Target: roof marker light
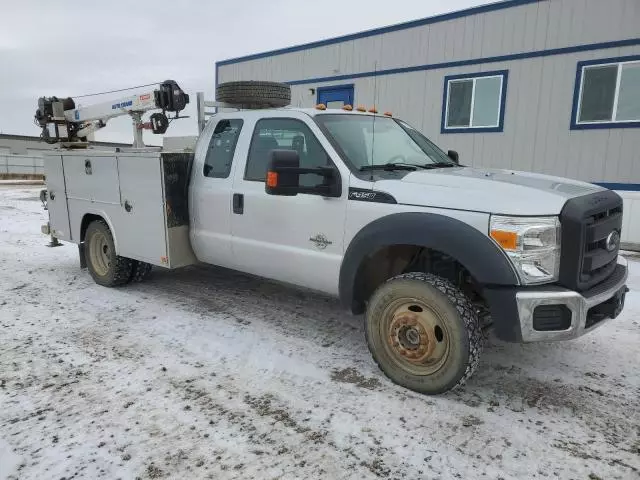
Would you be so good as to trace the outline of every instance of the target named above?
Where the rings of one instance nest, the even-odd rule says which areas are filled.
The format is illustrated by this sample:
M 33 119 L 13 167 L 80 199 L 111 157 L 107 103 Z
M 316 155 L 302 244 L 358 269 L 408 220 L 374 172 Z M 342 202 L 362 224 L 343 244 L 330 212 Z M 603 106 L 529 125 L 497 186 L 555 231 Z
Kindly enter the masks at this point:
M 326 105 L 322 104 L 317 104 L 315 108 L 318 110 L 325 110 L 327 109 Z

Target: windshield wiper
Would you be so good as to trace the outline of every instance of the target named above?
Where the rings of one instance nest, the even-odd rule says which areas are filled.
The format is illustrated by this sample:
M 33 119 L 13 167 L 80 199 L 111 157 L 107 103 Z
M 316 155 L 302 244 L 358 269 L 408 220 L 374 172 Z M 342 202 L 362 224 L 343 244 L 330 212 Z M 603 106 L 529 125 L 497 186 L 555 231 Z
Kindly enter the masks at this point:
M 445 162 L 436 162 L 434 163 L 422 165 L 423 168 L 427 169 L 448 168 L 450 168 L 458 166 L 460 166 L 453 163 Z
M 366 165 L 359 168 L 359 171 L 368 171 L 381 169 L 382 170 L 390 171 L 399 170 L 403 170 L 414 171 L 423 166 L 419 165 L 407 164 L 399 163 L 385 163 L 387 164 L 371 165 Z

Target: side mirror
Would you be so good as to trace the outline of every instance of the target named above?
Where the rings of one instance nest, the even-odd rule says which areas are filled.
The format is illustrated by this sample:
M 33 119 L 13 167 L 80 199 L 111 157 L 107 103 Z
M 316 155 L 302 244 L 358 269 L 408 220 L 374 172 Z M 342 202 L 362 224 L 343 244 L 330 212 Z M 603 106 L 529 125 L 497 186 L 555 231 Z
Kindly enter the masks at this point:
M 459 156 L 458 152 L 453 150 L 449 150 L 447 154 L 448 156 L 454 163 L 459 164 Z
M 266 176 L 265 189 L 267 194 L 285 196 L 293 196 L 297 195 L 299 187 L 299 179 L 300 161 L 298 153 L 294 150 L 271 150 L 269 153 L 269 158 Z
M 270 151 L 265 184 L 265 190 L 268 195 L 294 196 L 300 193 L 318 194 L 327 197 L 341 197 L 341 191 L 340 176 L 334 167 L 301 168 L 299 156 L 295 150 L 284 150 L 276 149 Z M 323 184 L 309 187 L 300 185 L 300 175 L 311 174 L 323 176 Z

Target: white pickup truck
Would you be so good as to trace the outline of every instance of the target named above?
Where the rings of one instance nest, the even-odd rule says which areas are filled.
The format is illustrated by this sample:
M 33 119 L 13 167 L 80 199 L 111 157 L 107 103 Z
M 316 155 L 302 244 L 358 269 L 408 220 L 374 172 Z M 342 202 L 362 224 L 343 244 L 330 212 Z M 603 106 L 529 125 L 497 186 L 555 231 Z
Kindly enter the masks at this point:
M 335 295 L 354 314 L 364 314 L 366 340 L 375 361 L 391 380 L 407 388 L 429 394 L 445 392 L 465 382 L 476 369 L 483 344 L 483 329 L 489 321 L 498 338 L 512 342 L 567 340 L 585 334 L 622 312 L 626 290 L 627 269 L 625 260 L 618 256 L 623 202 L 616 193 L 588 183 L 530 173 L 472 168 L 459 165 L 457 152 L 444 153 L 419 132 L 398 118 L 366 112 L 318 109 L 281 108 L 241 110 L 216 114 L 209 120 L 192 153 L 148 149 L 111 153 L 92 149 L 52 151 L 45 159 L 49 221 L 42 232 L 79 245 L 81 263 L 101 286 L 116 287 L 145 277 L 153 265 L 173 269 L 200 261 Z

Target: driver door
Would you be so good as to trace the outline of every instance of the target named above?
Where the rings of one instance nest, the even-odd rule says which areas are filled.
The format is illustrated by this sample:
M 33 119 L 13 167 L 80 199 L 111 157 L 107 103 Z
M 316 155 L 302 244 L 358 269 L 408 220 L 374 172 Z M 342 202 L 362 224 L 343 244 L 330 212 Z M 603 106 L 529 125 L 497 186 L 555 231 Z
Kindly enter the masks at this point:
M 339 272 L 344 250 L 343 239 L 347 200 L 348 177 L 342 172 L 342 196 L 335 198 L 328 198 L 315 194 L 299 194 L 295 196 L 273 196 L 265 193 L 265 179 L 269 152 L 273 149 L 292 149 L 298 151 L 301 167 L 315 167 L 333 164 L 327 152 L 331 147 L 321 133 L 316 125 L 301 118 L 295 118 L 297 112 L 277 112 L 270 118 L 258 119 L 254 126 L 245 169 L 236 169 L 233 186 L 234 204 L 231 222 L 232 234 L 232 246 L 235 262 L 240 270 L 273 279 L 337 295 Z M 322 183 L 322 176 L 300 175 L 300 185 L 311 186 Z

